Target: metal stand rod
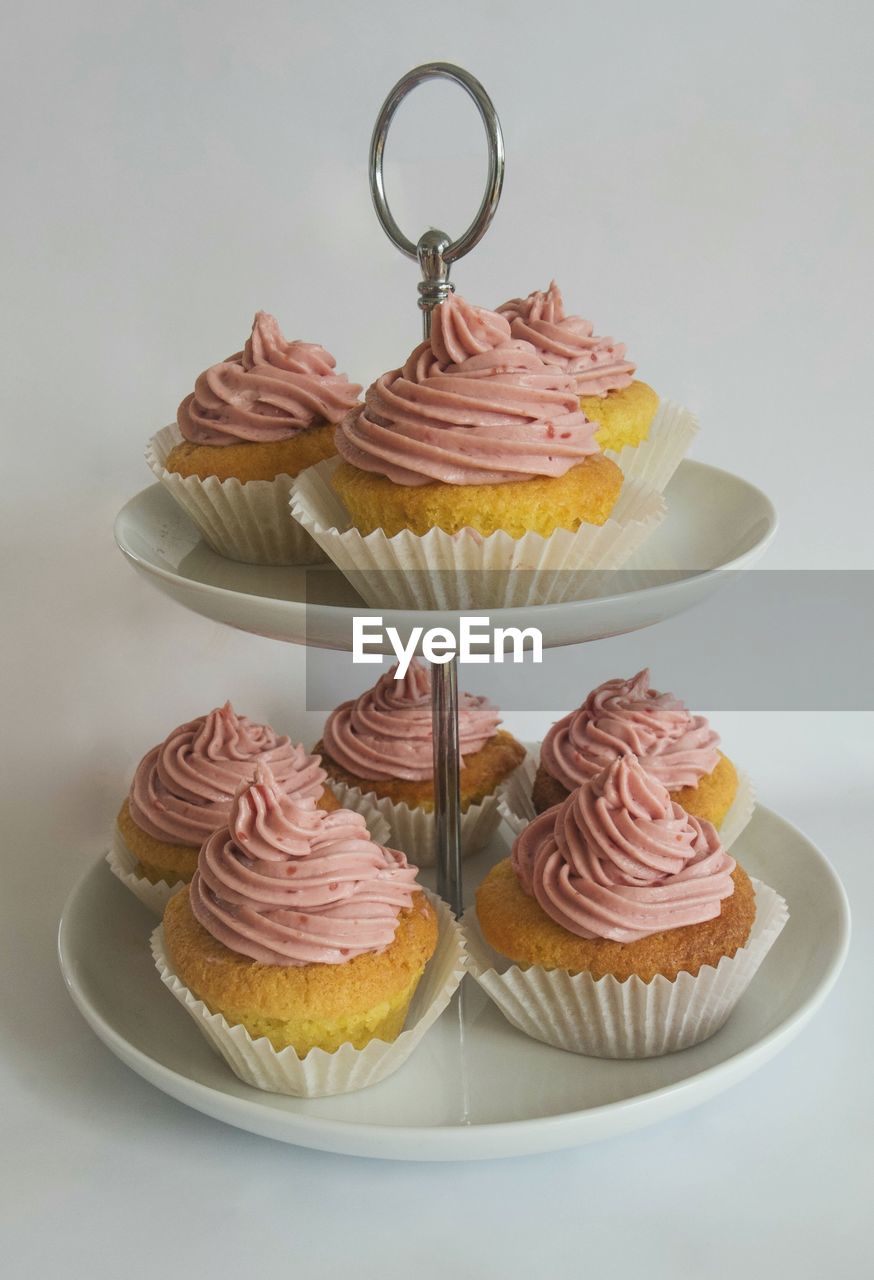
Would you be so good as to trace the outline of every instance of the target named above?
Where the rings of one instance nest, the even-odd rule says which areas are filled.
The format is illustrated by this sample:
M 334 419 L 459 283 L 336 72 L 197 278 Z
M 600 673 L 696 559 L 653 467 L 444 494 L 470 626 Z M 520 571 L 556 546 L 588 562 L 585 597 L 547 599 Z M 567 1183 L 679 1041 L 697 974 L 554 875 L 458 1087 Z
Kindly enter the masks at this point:
M 445 664 L 432 664 L 431 671 L 433 769 L 435 793 L 435 845 L 436 881 L 438 894 L 448 903 L 457 918 L 463 914 L 463 890 L 460 839 L 460 773 L 457 660 L 454 656 Z M 433 310 L 454 288 L 449 279 L 449 267 L 443 254 L 450 241 L 446 233 L 433 229 L 423 234 L 417 246 L 417 255 L 423 278 L 419 285 L 419 306 L 422 311 L 424 338 L 430 337 Z
M 405 255 L 418 260 L 423 277 L 418 287 L 425 339 L 430 336 L 432 311 L 455 289 L 449 279 L 450 266 L 478 243 L 491 222 L 499 201 L 504 176 L 504 147 L 500 124 L 493 104 L 480 83 L 464 69 L 445 63 L 430 63 L 413 69 L 394 86 L 380 112 L 372 135 L 369 166 L 371 192 L 378 219 L 389 238 Z M 475 103 L 487 135 L 489 162 L 486 190 L 473 222 L 461 236 L 454 240 L 443 231 L 431 228 L 414 244 L 401 230 L 390 211 L 384 185 L 383 168 L 386 139 L 393 115 L 407 94 L 418 85 L 430 79 L 445 79 L 459 85 Z M 435 798 L 435 856 L 438 892 L 458 917 L 463 911 L 460 835 L 460 756 L 459 747 L 457 661 L 454 657 L 444 664 L 432 664 L 432 731 Z
M 435 789 L 435 848 L 437 872 L 437 890 L 459 918 L 463 910 L 463 889 L 461 869 L 460 810 L 457 659 L 453 658 L 445 664 L 432 664 L 432 725 Z

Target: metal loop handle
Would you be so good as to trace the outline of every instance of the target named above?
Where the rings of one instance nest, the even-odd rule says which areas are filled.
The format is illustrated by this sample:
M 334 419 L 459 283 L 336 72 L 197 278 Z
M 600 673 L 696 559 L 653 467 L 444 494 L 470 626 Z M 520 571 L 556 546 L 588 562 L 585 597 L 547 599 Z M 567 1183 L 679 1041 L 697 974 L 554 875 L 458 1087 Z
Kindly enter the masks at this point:
M 473 249 L 483 236 L 493 217 L 499 201 L 504 175 L 504 143 L 500 123 L 491 100 L 479 81 L 464 69 L 449 63 L 435 62 L 416 67 L 400 79 L 386 98 L 375 124 L 371 141 L 369 163 L 370 187 L 376 214 L 384 231 L 400 251 L 413 260 L 421 260 L 419 246 L 404 235 L 391 212 L 385 192 L 383 169 L 384 152 L 390 124 L 399 105 L 411 90 L 427 80 L 445 79 L 460 85 L 474 102 L 485 127 L 488 147 L 488 178 L 485 193 L 476 215 L 467 230 L 457 239 L 450 240 L 441 232 L 446 245 L 441 245 L 441 258 L 447 267 Z

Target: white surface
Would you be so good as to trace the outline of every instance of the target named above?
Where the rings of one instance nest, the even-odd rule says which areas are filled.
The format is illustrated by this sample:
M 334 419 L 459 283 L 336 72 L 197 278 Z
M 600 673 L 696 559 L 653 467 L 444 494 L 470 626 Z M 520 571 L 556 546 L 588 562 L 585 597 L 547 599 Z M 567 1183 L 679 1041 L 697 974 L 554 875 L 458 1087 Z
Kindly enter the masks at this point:
M 235 348 L 258 305 L 325 342 L 360 381 L 396 361 L 417 338 L 413 268 L 390 248 L 369 211 L 364 162 L 372 120 L 388 86 L 416 61 L 449 56 L 469 66 L 495 96 L 510 155 L 504 202 L 487 240 L 453 274 L 471 298 L 492 303 L 558 276 L 570 302 L 627 345 L 644 378 L 701 414 L 693 456 L 747 476 L 775 500 L 782 527 L 765 563 L 771 567 L 872 567 L 869 493 L 874 444 L 864 407 L 871 338 L 871 7 L 863 0 L 828 6 L 742 0 L 732 6 L 638 0 L 621 5 L 443 3 L 438 16 L 400 1 L 361 5 L 161 0 L 39 1 L 8 12 L 0 84 L 4 113 L 2 452 L 3 833 L 0 914 L 4 952 L 0 1193 L 6 1271 L 99 1280 L 283 1274 L 293 1262 L 312 1277 L 357 1274 L 508 1277 L 555 1274 L 755 1276 L 765 1259 L 792 1277 L 859 1276 L 870 1251 L 869 1194 L 874 1168 L 870 1089 L 874 874 L 871 849 L 874 716 L 719 715 L 727 749 L 749 768 L 763 801 L 797 824 L 833 858 L 853 904 L 857 931 L 846 971 L 813 1027 L 755 1078 L 702 1108 L 636 1135 L 564 1154 L 476 1166 L 394 1166 L 303 1152 L 226 1128 L 163 1097 L 116 1061 L 89 1031 L 66 997 L 53 955 L 56 920 L 70 887 L 104 842 L 134 764 L 171 725 L 232 695 L 242 709 L 313 741 L 322 717 L 302 712 L 303 653 L 186 615 L 125 567 L 110 537 L 116 510 L 150 480 L 141 452 L 205 364 Z M 481 189 L 480 127 L 462 95 L 431 85 L 394 125 L 386 174 L 403 224 L 461 226 Z M 436 204 L 421 155 L 460 175 Z M 450 127 L 413 151 L 413 130 L 437 106 Z M 516 736 L 539 737 L 549 717 L 509 718 Z M 470 155 L 458 139 L 473 124 Z
M 127 1065 L 172 1096 L 227 1123 L 279 1140 L 344 1154 L 410 1160 L 463 1160 L 535 1154 L 608 1138 L 678 1113 L 741 1081 L 789 1043 L 819 1008 L 837 978 L 850 937 L 845 895 L 830 866 L 812 845 L 773 813 L 760 809 L 736 853 L 753 876 L 790 899 L 790 919 L 726 1026 L 696 1049 L 644 1061 L 617 1063 L 557 1052 L 509 1027 L 490 1000 L 467 981 L 460 1003 L 445 1012 L 402 1068 L 380 1086 L 338 1098 L 286 1098 L 244 1085 L 208 1047 L 189 1017 L 169 1002 L 155 975 L 149 941 L 155 922 L 115 881 L 101 859 L 79 883 L 65 906 L 59 936 L 60 964 L 73 999 L 96 1033 Z M 470 887 L 508 850 L 506 836 L 498 836 L 482 854 L 465 865 Z M 227 1025 L 219 1019 L 221 1039 L 227 1042 Z M 243 1047 L 251 1054 L 252 1042 L 242 1035 Z
M 754 486 L 722 470 L 690 462 L 681 464 L 666 492 L 667 516 L 615 578 L 607 572 L 595 576 L 596 590 L 606 599 L 573 601 L 539 608 L 537 618 L 545 646 L 601 638 L 665 620 L 703 600 L 731 578 L 708 570 L 748 568 L 760 558 L 774 534 L 777 520 L 771 502 Z M 340 649 L 352 649 L 352 616 L 369 613 L 348 581 L 330 566 L 314 573 L 304 568 L 252 566 L 231 561 L 211 551 L 189 518 L 157 484 L 125 503 L 114 524 L 116 541 L 132 565 L 171 598 L 205 616 L 260 635 Z M 393 626 L 405 641 L 416 624 L 457 626 L 458 613 L 443 610 L 413 611 L 379 607 L 384 629 Z M 526 627 L 532 620 L 530 606 L 489 610 L 494 625 Z M 662 585 L 642 577 L 645 590 L 633 590 L 635 568 L 667 570 L 671 578 Z

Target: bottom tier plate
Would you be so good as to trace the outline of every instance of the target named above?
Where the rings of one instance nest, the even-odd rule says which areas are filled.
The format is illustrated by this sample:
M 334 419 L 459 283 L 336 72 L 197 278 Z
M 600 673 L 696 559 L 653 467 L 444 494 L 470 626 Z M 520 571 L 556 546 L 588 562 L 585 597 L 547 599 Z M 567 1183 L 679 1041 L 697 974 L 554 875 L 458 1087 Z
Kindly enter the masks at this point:
M 477 1159 L 529 1154 L 579 1145 L 644 1126 L 703 1102 L 758 1069 L 795 1036 L 825 999 L 843 964 L 849 940 L 849 913 L 843 887 L 825 857 L 794 827 L 761 806 L 732 851 L 751 873 L 775 887 L 788 901 L 791 919 L 728 1024 L 708 1042 L 672 1056 L 637 1062 L 602 1061 L 575 1056 L 531 1040 L 511 1027 L 468 976 L 459 994 L 406 1065 L 391 1080 L 356 1094 L 317 1100 L 299 1100 L 259 1092 L 238 1081 L 161 984 L 148 950 L 153 917 L 113 875 L 101 857 L 72 891 L 59 926 L 60 965 L 71 996 L 93 1030 L 121 1060 L 156 1087 L 205 1114 L 254 1133 L 306 1147 L 359 1156 L 417 1160 Z M 465 862 L 465 880 L 472 887 L 508 847 L 505 828 L 486 851 Z

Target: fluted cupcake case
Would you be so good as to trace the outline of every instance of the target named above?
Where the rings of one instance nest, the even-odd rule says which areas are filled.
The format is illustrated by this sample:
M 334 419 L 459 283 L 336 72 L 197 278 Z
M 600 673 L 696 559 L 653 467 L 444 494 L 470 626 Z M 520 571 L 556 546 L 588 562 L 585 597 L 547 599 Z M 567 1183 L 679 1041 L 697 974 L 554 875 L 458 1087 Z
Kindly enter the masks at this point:
M 611 516 L 602 526 L 585 525 L 575 532 L 561 528 L 548 537 L 532 532 L 517 540 L 501 530 L 486 537 L 469 528 L 452 535 L 436 527 L 422 537 L 405 530 L 390 537 L 378 529 L 364 536 L 352 526 L 347 510 L 329 480 L 340 459 L 329 459 L 303 472 L 291 483 L 290 513 L 341 571 L 369 605 L 406 609 L 454 609 L 516 607 L 549 604 L 582 598 L 590 591 L 598 573 L 621 568 L 664 518 L 666 507 L 661 494 L 641 481 L 626 480 Z
M 484 940 L 473 908 L 463 917 L 470 972 L 512 1025 L 535 1039 L 573 1053 L 600 1058 L 648 1058 L 687 1049 L 709 1038 L 724 1025 L 789 918 L 787 906 L 781 895 L 755 879 L 756 915 L 747 944 L 732 957 L 724 957 L 716 967 L 704 965 L 696 976 L 681 972 L 673 982 L 659 975 L 648 984 L 635 976 L 621 982 L 609 975 L 597 980 L 587 973 L 575 974 L 533 966 L 524 970 L 497 954 Z
M 163 880 L 152 882 L 140 873 L 138 860 L 128 847 L 117 827 L 113 832 L 111 845 L 106 855 L 106 860 L 112 872 L 127 889 L 154 914 L 160 918 L 168 901 L 185 886 L 182 882 L 172 885 Z
M 644 485 L 662 494 L 674 473 L 691 446 L 699 429 L 698 418 L 687 409 L 671 401 L 667 401 L 660 404 L 645 440 L 639 446 L 627 446 L 620 451 L 606 450 L 606 456 L 618 463 L 627 482 L 631 481 Z
M 392 1043 L 374 1039 L 361 1051 L 346 1043 L 331 1054 L 315 1047 L 302 1059 L 289 1047 L 278 1052 L 266 1038 L 253 1039 L 244 1026 L 230 1026 L 222 1015 L 210 1011 L 176 976 L 167 957 L 162 924 L 155 929 L 151 938 L 152 954 L 162 981 L 194 1021 L 203 1035 L 241 1080 L 257 1089 L 302 1098 L 315 1098 L 356 1091 L 374 1085 L 392 1075 L 412 1054 L 431 1025 L 445 1009 L 462 980 L 466 965 L 466 951 L 462 931 L 445 902 L 424 890 L 438 914 L 438 943 L 411 1002 L 404 1029 Z
M 210 546 L 222 556 L 246 563 L 269 565 L 304 565 L 323 562 L 323 552 L 294 519 L 289 518 L 288 504 L 292 481 L 289 475 L 280 475 L 272 480 L 253 480 L 243 483 L 236 479 L 185 477 L 167 470 L 165 463 L 170 451 L 184 439 L 177 425 L 173 424 L 158 431 L 147 446 L 146 459 L 154 475 L 190 517 Z
M 373 820 L 383 819 L 391 837 L 384 841 L 405 852 L 413 863 L 422 867 L 435 866 L 436 820 L 435 811 L 394 802 L 388 797 L 378 798 L 373 792 L 365 793 L 359 789 L 331 779 L 329 785 L 343 806 L 363 815 L 370 825 Z M 471 805 L 461 812 L 460 821 L 461 855 L 466 857 L 476 853 L 488 843 L 500 824 L 499 796 L 498 789 L 480 803 Z

